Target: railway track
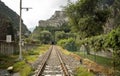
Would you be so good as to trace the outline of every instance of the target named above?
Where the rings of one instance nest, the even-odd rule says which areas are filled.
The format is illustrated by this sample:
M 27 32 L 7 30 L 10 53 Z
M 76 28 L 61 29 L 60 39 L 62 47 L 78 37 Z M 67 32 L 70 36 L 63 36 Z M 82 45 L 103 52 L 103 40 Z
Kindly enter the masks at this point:
M 65 76 L 71 76 L 68 70 L 68 68 L 67 68 L 65 63 L 60 52 L 57 50 L 55 51 L 57 51 L 57 55 L 58 55 L 61 66 L 63 70 Z
M 53 48 L 53 46 L 49 49 L 48 53 L 47 51 L 43 58 L 41 64 L 39 65 L 37 71 L 38 69 L 38 71 L 35 76 L 41 76 L 43 71 L 44 71 L 44 69 L 46 65 L 46 63 L 50 55 Z
M 47 50 L 49 51 L 44 54 L 40 63 L 38 66 L 38 67 L 34 75 L 35 76 L 73 76 L 73 74 L 71 70 L 70 71 L 70 66 L 67 65 L 64 57 L 61 52 L 57 49 L 57 47 L 53 45 L 52 47 L 49 48 L 51 49 Z

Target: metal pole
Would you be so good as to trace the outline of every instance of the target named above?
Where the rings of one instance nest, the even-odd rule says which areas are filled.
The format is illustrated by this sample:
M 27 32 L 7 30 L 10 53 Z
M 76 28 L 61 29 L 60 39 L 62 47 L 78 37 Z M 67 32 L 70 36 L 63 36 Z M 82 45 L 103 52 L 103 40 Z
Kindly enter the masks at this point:
M 21 37 L 21 28 L 22 22 L 21 24 L 22 17 L 21 19 L 22 13 L 22 0 L 20 0 L 20 15 L 19 28 L 19 59 L 22 60 L 22 51 L 21 44 L 22 46 Z

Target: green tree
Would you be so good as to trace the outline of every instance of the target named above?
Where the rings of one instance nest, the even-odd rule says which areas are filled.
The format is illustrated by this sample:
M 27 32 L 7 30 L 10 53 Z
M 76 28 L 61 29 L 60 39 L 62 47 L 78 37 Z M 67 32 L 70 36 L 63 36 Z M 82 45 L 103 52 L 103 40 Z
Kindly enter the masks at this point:
M 69 17 L 69 21 L 72 29 L 73 30 L 79 33 L 82 39 L 83 38 L 93 36 L 98 35 L 102 33 L 103 33 L 103 26 L 107 20 L 107 17 L 108 19 L 110 13 L 109 10 L 110 9 L 106 9 L 102 10 L 104 9 L 99 9 L 98 3 L 99 5 L 99 0 L 79 0 L 75 3 L 70 3 L 65 7 L 65 11 L 68 17 Z
M 39 38 L 40 42 L 43 44 L 50 44 L 52 40 L 52 34 L 48 31 L 42 31 L 41 33 L 40 31 Z
M 56 31 L 55 36 L 56 41 L 58 41 L 62 39 L 74 38 L 75 39 L 76 38 L 75 33 L 70 33 L 72 32 L 66 33 L 63 31 Z
M 56 31 L 55 36 L 56 41 L 58 41 L 62 39 L 67 39 L 68 38 L 65 32 L 63 31 Z

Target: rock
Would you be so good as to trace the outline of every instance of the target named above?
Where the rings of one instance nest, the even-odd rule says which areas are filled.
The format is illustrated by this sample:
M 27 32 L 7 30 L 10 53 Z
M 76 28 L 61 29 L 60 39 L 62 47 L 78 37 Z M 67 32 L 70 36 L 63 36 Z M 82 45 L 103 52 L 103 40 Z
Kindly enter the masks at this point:
M 11 76 L 9 72 L 7 70 L 1 69 L 0 70 L 0 76 Z
M 8 70 L 13 70 L 13 66 L 11 66 L 6 69 Z
M 67 16 L 66 16 L 64 11 L 55 11 L 54 15 L 52 15 L 52 17 L 50 19 L 46 20 L 40 20 L 39 23 L 40 28 L 41 27 L 52 26 L 57 27 L 62 25 L 63 23 L 68 22 L 68 20 Z
M 13 66 L 11 66 L 7 68 L 7 71 L 10 73 L 14 72 L 13 71 Z

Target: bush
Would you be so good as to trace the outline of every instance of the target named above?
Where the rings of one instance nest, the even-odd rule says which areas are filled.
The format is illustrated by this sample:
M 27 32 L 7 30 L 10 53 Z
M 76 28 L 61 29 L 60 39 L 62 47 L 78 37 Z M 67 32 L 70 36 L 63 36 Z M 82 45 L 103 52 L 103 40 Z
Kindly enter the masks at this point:
M 60 40 L 58 41 L 58 45 L 59 45 L 66 49 L 70 51 L 76 51 L 77 50 L 77 46 L 74 39 L 72 38 L 68 38 L 70 39 L 66 39 Z
M 115 69 L 116 67 L 117 71 L 118 69 L 120 73 L 120 27 L 118 27 L 118 28 L 114 30 L 110 33 L 108 34 L 108 38 L 106 42 L 107 43 L 107 47 L 109 47 L 113 49 L 113 60 L 114 58 L 113 63 Z
M 21 76 L 27 76 L 31 73 L 32 69 L 29 65 L 24 62 L 26 61 L 22 61 L 20 62 L 16 62 L 18 63 L 14 64 L 14 72 L 18 72 L 19 71 Z

